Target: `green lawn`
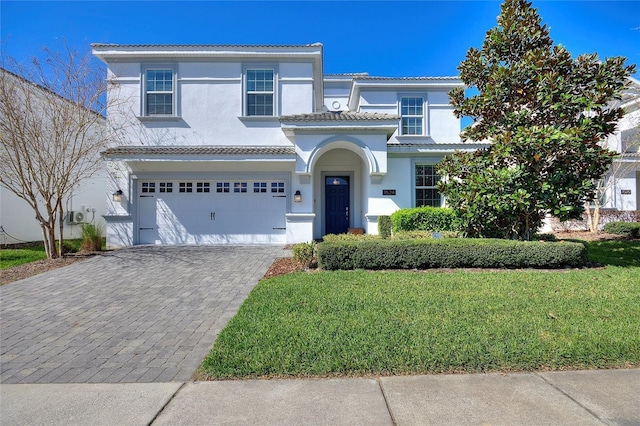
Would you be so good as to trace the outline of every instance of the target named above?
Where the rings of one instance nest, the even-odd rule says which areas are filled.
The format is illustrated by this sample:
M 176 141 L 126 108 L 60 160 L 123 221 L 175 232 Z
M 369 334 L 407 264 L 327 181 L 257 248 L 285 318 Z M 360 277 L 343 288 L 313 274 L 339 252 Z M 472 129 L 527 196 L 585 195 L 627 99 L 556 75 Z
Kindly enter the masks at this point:
M 42 242 L 34 242 L 33 244 L 27 247 L 16 249 L 0 249 L 0 270 L 19 265 L 32 262 L 39 260 L 46 259 L 46 254 L 44 246 Z M 79 239 L 71 239 L 67 240 L 64 240 L 64 246 L 68 252 L 77 252 L 80 248 L 83 241 Z
M 640 366 L 640 240 L 591 243 L 592 260 L 607 265 L 603 268 L 553 271 L 449 272 L 384 272 L 346 271 L 291 274 L 262 281 L 252 292 L 238 313 L 221 333 L 200 371 L 200 378 L 268 377 L 466 372 Z
M 46 255 L 44 245 L 40 244 L 35 244 L 31 247 L 16 249 L 0 249 L 0 270 L 19 265 L 32 262 L 39 260 L 46 259 Z

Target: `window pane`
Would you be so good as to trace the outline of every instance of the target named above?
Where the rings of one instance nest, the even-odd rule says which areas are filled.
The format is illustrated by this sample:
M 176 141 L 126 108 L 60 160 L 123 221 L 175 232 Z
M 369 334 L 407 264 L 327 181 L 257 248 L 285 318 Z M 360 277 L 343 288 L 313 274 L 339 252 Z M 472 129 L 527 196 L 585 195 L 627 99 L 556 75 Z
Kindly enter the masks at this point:
M 407 135 L 422 135 L 422 118 L 406 117 L 402 117 L 402 134 Z
M 257 91 L 260 92 L 269 92 L 273 91 L 273 70 L 247 70 L 247 92 L 253 92 Z
M 442 203 L 440 194 L 436 186 L 440 178 L 436 171 L 436 167 L 432 165 L 415 165 L 415 178 L 416 182 L 415 189 L 416 207 L 426 205 L 428 206 L 441 207 Z
M 147 115 L 172 115 L 172 102 L 173 94 L 153 94 L 149 93 L 147 96 Z
M 273 115 L 273 95 L 267 94 L 255 95 L 257 94 L 248 94 L 248 108 L 247 112 L 249 116 L 269 116 Z
M 146 89 L 149 93 L 149 91 L 172 91 L 173 83 L 173 70 L 147 70 L 147 76 L 146 82 L 147 84 Z

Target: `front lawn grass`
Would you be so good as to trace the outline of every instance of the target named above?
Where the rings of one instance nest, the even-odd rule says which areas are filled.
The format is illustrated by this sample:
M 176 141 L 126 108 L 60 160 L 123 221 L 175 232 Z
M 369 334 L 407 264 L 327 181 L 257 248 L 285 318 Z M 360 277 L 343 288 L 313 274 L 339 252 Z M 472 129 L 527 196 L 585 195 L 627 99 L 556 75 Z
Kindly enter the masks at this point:
M 20 248 L 10 249 L 0 249 L 0 270 L 19 265 L 29 263 L 40 260 L 46 259 L 46 252 L 42 242 L 33 242 L 33 243 Z M 65 252 L 70 253 L 74 253 L 80 250 L 82 243 L 82 239 L 65 239 L 64 244 Z M 103 240 L 103 251 L 105 247 L 104 237 Z
M 413 374 L 423 373 L 605 368 L 640 366 L 640 266 L 636 266 L 640 241 L 596 242 L 591 260 L 610 265 L 603 268 L 555 271 L 427 272 L 388 272 L 346 271 L 291 274 L 262 281 L 252 292 L 238 313 L 221 333 L 198 373 L 201 378 L 221 379 L 225 378 Z M 605 253 L 616 252 L 613 259 Z
M 34 243 L 34 245 L 28 247 L 16 249 L 0 249 L 0 270 L 19 265 L 32 262 L 39 260 L 46 259 L 46 254 L 44 246 L 42 243 Z

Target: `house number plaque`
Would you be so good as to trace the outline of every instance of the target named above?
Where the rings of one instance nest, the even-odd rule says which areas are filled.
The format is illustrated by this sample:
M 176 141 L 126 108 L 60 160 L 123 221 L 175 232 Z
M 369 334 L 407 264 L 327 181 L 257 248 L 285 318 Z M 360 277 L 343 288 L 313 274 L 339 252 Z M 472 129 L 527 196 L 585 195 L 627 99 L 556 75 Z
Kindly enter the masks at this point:
M 394 189 L 383 189 L 382 191 L 382 195 L 385 196 L 392 196 L 396 195 L 396 190 Z
M 622 189 L 621 192 L 622 195 L 629 195 L 631 194 L 631 190 L 629 189 Z

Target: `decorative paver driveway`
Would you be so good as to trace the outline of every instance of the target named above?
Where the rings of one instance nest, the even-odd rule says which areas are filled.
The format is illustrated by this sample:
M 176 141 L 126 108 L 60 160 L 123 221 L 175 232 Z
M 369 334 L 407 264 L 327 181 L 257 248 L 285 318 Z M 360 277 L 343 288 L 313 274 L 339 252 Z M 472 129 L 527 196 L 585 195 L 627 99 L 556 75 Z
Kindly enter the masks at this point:
M 209 247 L 138 247 L 110 252 L 72 265 L 0 287 L 0 383 L 156 382 L 184 381 L 190 378 L 210 349 L 215 339 L 275 258 L 288 255 L 283 247 L 263 246 L 213 246 Z

